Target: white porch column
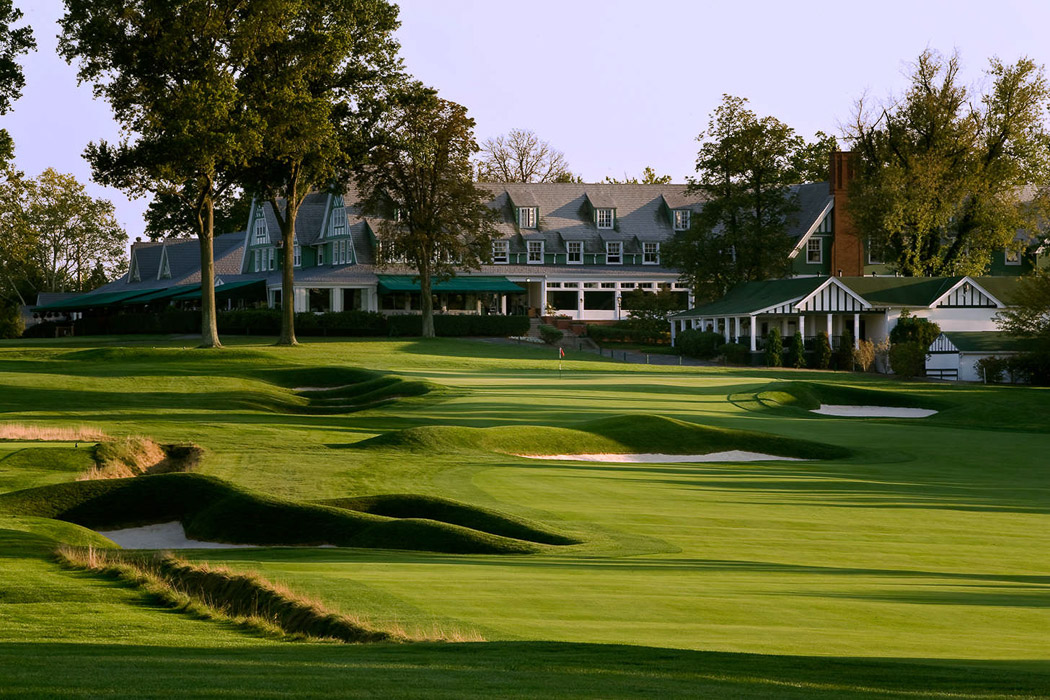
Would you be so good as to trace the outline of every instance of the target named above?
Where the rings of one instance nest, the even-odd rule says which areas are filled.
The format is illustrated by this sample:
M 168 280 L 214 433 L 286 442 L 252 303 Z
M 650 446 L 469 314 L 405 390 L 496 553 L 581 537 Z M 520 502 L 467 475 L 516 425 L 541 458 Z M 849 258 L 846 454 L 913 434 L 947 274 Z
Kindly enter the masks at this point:
M 731 339 L 730 336 L 730 321 L 728 316 L 723 318 L 724 326 L 724 334 L 725 342 L 729 343 Z
M 622 293 L 617 284 L 617 289 L 615 290 L 614 295 L 615 316 L 616 320 L 621 320 L 621 313 Z
M 694 318 L 690 320 L 690 327 L 695 330 L 698 326 L 700 321 L 700 319 L 696 318 Z
M 750 348 L 751 352 L 757 352 L 757 338 L 756 317 L 752 314 L 749 318 L 750 332 Z
M 677 333 L 677 328 L 680 322 L 676 319 L 670 319 L 671 331 L 671 346 L 674 347 Z
M 805 319 L 804 315 L 800 314 L 799 317 L 798 332 L 802 337 L 804 341 L 805 338 Z
M 540 283 L 540 303 L 539 314 L 541 317 L 547 314 L 547 282 L 545 277 Z
M 735 336 L 736 342 L 739 342 L 741 335 L 741 317 L 737 315 L 734 319 L 735 323 Z
M 578 288 L 577 293 L 577 311 L 575 317 L 576 320 L 580 320 L 583 318 L 584 308 L 584 295 L 585 293 L 581 283 L 581 287 Z
M 827 313 L 827 326 L 826 330 L 829 344 L 833 343 L 832 342 L 833 334 L 833 317 L 831 313 Z
M 507 315 L 507 294 L 501 294 L 501 298 L 500 305 L 502 315 Z
M 787 316 L 783 316 L 781 324 L 781 338 L 787 338 L 788 334 L 788 320 Z
M 330 291 L 330 309 L 334 312 L 338 312 L 343 311 L 342 304 L 342 290 L 339 288 L 332 288 Z
M 859 312 L 854 314 L 853 328 L 853 332 L 854 348 L 859 348 L 859 339 L 860 325 Z

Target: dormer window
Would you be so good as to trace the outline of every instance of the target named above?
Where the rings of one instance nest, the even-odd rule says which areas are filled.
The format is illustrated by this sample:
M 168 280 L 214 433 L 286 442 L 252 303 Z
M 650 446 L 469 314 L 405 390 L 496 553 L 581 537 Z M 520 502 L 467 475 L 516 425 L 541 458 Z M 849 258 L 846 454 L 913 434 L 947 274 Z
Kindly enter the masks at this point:
M 165 253 L 162 262 L 161 269 L 159 277 L 162 279 L 170 279 L 171 275 L 169 262 Z
M 537 229 L 537 219 L 538 209 L 535 207 L 520 207 L 517 209 L 518 215 L 518 223 L 520 228 L 531 229 Z
M 260 209 L 255 222 L 255 243 L 268 242 L 267 228 L 265 219 L 262 214 L 262 210 Z
M 807 264 L 822 264 L 823 238 L 812 237 L 807 243 Z
M 528 241 L 527 246 L 527 264 L 542 264 L 544 261 L 544 241 Z
M 583 264 L 583 241 L 566 241 L 567 257 L 567 264 Z
M 690 219 L 691 211 L 689 210 L 678 209 L 673 211 L 673 227 L 675 231 L 687 231 L 690 227 Z
M 130 277 L 131 281 L 137 282 L 141 280 L 137 258 L 133 257 L 132 262 Z
M 622 242 L 616 241 L 606 242 L 606 264 L 622 264 Z
M 1005 265 L 1012 265 L 1016 266 L 1021 264 L 1021 256 L 1019 251 L 1015 249 L 1007 249 L 1005 252 Z
M 344 207 L 338 207 L 333 212 L 332 221 L 333 235 L 341 235 L 346 226 L 346 213 Z
M 659 256 L 660 242 L 643 242 L 643 264 L 649 264 L 653 265 L 660 263 Z
M 602 229 L 612 229 L 614 226 L 614 209 L 610 208 L 598 208 L 595 215 L 597 228 Z
M 324 264 L 324 247 L 323 245 L 316 248 L 317 265 L 319 266 Z
M 256 249 L 253 256 L 254 260 L 253 270 L 251 271 L 257 272 L 262 270 L 262 249 Z
M 295 244 L 293 250 L 293 267 L 300 267 L 302 263 L 302 259 L 301 248 L 299 244 Z
M 505 264 L 509 263 L 509 241 L 503 240 L 495 241 L 493 243 L 492 255 L 493 263 L 498 264 Z

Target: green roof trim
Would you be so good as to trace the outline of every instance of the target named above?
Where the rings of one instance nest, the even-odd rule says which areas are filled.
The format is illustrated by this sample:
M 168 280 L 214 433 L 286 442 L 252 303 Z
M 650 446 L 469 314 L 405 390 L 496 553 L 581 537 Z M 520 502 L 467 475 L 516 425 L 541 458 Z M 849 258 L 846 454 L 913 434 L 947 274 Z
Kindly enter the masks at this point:
M 740 284 L 733 288 L 721 299 L 675 315 L 674 318 L 688 318 L 731 315 L 745 315 L 805 297 L 827 282 L 828 277 L 799 277 L 787 279 L 758 281 Z
M 115 292 L 93 293 L 84 295 L 42 306 L 35 307 L 34 311 L 75 311 L 114 305 L 125 300 L 144 295 L 154 290 L 126 290 Z
M 927 307 L 961 281 L 963 276 L 930 278 L 914 277 L 856 277 L 840 278 L 843 283 L 874 306 L 906 306 Z
M 144 304 L 156 301 L 170 299 L 191 290 L 200 289 L 200 284 L 195 285 L 181 285 L 159 289 L 153 291 L 149 293 L 119 302 L 119 305 L 129 305 Z
M 942 334 L 959 350 L 963 352 L 1019 352 L 1027 349 L 1030 343 L 1028 339 L 1019 337 L 996 331 L 970 332 L 961 332 L 947 331 Z
M 462 276 L 432 283 L 432 292 L 464 293 L 485 292 L 524 293 L 525 289 L 504 277 L 484 276 Z M 418 278 L 411 275 L 377 275 L 379 290 L 384 293 L 399 292 L 420 292 L 420 286 Z

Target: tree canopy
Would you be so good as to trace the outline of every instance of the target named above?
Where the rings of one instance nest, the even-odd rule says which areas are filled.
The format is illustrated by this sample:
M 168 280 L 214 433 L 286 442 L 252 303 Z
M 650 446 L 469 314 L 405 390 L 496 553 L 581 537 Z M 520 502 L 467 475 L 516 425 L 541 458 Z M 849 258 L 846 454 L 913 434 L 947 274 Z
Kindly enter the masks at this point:
M 688 280 L 699 300 L 721 297 L 737 283 L 783 276 L 793 242 L 786 234 L 790 216 L 799 208 L 789 186 L 796 181 L 797 171 L 792 164 L 800 142 L 790 127 L 771 116 L 761 117 L 747 107 L 747 99 L 726 95 L 710 119 L 707 131 L 697 137 L 701 144 L 696 163 L 697 175 L 689 180 L 689 191 L 703 195 L 706 201 L 701 212 L 694 217 L 690 229 L 677 235 L 664 249 L 665 260 Z
M 856 152 L 855 177 L 850 190 L 850 211 L 858 230 L 880 257 L 906 276 L 982 274 L 990 263 L 991 252 L 1009 247 L 1019 229 L 1034 230 L 1043 203 L 1031 198 L 1033 191 L 1047 185 L 1050 157 L 1045 119 L 1050 94 L 1043 69 L 1026 57 L 1011 65 L 992 58 L 987 73 L 991 89 L 973 93 L 960 83 L 958 54 L 947 57 L 928 49 L 919 56 L 910 77 L 910 87 L 901 98 L 869 106 L 860 101 L 849 136 Z
M 293 303 L 295 226 L 299 208 L 309 192 L 348 183 L 351 165 L 364 163 L 375 137 L 374 130 L 389 92 L 404 79 L 394 33 L 398 26 L 397 7 L 383 0 L 270 0 L 269 9 L 282 19 L 261 44 L 238 82 L 259 130 L 261 148 L 252 155 L 240 178 L 246 188 L 271 205 L 282 232 L 282 328 L 279 344 L 295 344 Z
M 611 184 L 637 184 L 660 185 L 672 183 L 672 177 L 669 175 L 658 175 L 652 166 L 646 166 L 643 170 L 642 177 L 629 177 L 625 174 L 622 180 L 606 176 L 603 182 Z
M 481 153 L 478 165 L 478 180 L 485 182 L 519 182 L 524 183 L 577 182 L 563 153 L 538 137 L 533 131 L 524 129 L 513 129 L 507 134 L 488 139 L 481 145 Z
M 12 26 L 22 18 L 23 12 L 13 6 L 13 0 L 0 0 L 0 115 L 8 113 L 11 109 L 14 101 L 20 97 L 25 84 L 24 73 L 16 58 L 35 49 L 36 45 L 30 26 L 16 27 Z M 0 129 L 0 164 L 7 163 L 13 157 L 14 149 L 13 141 L 6 129 Z
M 474 123 L 463 106 L 440 98 L 433 91 L 417 87 L 403 93 L 390 105 L 383 130 L 385 137 L 375 149 L 369 163 L 358 170 L 358 185 L 363 209 L 367 214 L 383 217 L 378 230 L 380 266 L 403 262 L 416 269 L 420 282 L 423 336 L 434 337 L 432 280 L 448 278 L 461 269 L 477 269 L 482 262 L 491 258 L 492 242 L 497 234 L 497 212 L 489 206 L 490 193 L 474 184 L 472 158 L 478 149 L 473 133 Z

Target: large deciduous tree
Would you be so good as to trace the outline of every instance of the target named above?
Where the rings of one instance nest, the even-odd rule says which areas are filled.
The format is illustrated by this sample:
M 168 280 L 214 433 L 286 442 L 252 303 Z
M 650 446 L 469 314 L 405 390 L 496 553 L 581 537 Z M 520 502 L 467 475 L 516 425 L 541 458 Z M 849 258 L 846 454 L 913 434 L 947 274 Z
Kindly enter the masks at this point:
M 66 12 L 61 21 L 60 52 L 67 61 L 79 61 L 79 80 L 93 83 L 95 95 L 108 100 L 124 134 L 118 143 L 97 142 L 89 145 L 86 154 L 97 181 L 123 189 L 136 197 L 151 192 L 180 200 L 187 209 L 200 242 L 202 294 L 202 347 L 221 347 L 216 326 L 213 247 L 215 199 L 235 185 L 231 173 L 258 144 L 236 82 L 274 16 L 263 11 L 268 3 L 236 0 L 65 0 Z
M 491 256 L 492 242 L 497 234 L 498 213 L 489 206 L 490 194 L 474 184 L 472 158 L 478 149 L 473 133 L 474 123 L 462 106 L 440 98 L 432 91 L 419 88 L 404 93 L 391 104 L 383 130 L 384 138 L 374 150 L 369 166 L 359 169 L 358 184 L 364 212 L 383 217 L 377 233 L 380 243 L 380 264 L 403 260 L 415 268 L 420 282 L 423 336 L 434 337 L 432 282 L 452 276 L 459 269 L 476 269 Z
M 36 48 L 35 40 L 30 27 L 12 27 L 22 18 L 23 13 L 13 6 L 12 0 L 0 0 L 0 115 L 8 113 L 12 107 L 12 103 L 20 97 L 25 81 L 22 67 L 17 61 L 17 57 Z M 13 156 L 14 146 L 11 136 L 5 129 L 0 129 L 0 164 L 7 164 Z
M 1045 186 L 1050 164 L 1045 118 L 1050 94 L 1042 68 L 1026 57 L 1009 66 L 994 58 L 988 70 L 990 90 L 974 96 L 959 80 L 959 56 L 944 57 L 929 49 L 920 54 L 911 76 L 909 89 L 900 99 L 877 105 L 872 109 L 859 102 L 850 136 L 857 154 L 855 178 L 851 186 L 849 209 L 859 231 L 882 258 L 906 276 L 981 274 L 988 268 L 992 252 L 1010 246 L 1019 229 L 1035 230 L 1040 204 L 1029 199 L 1031 189 Z
M 282 234 L 282 321 L 279 345 L 296 345 L 294 329 L 294 279 L 293 264 L 297 214 L 309 192 L 347 183 L 351 165 L 366 159 L 371 133 L 389 89 L 403 79 L 394 32 L 398 28 L 397 7 L 383 0 L 272 0 L 271 5 L 282 20 L 267 34 L 239 83 L 260 127 L 262 148 L 255 154 L 241 178 L 247 190 L 270 203 Z
M 701 145 L 696 164 L 697 176 L 690 179 L 688 189 L 703 196 L 706 201 L 701 212 L 693 218 L 691 229 L 678 235 L 664 249 L 665 260 L 690 283 L 699 299 L 718 298 L 738 283 L 781 276 L 786 272 L 793 241 L 786 235 L 789 219 L 799 207 L 789 187 L 798 175 L 791 162 L 798 141 L 792 129 L 773 117 L 760 117 L 747 108 L 747 99 L 726 95 L 710 119 L 708 129 L 697 138 Z
M 606 176 L 603 182 L 611 184 L 633 184 L 662 185 L 671 183 L 673 178 L 669 175 L 658 175 L 655 169 L 650 166 L 646 166 L 643 170 L 642 178 L 624 175 L 623 180 Z
M 488 139 L 482 143 L 478 169 L 478 180 L 485 182 L 520 182 L 524 183 L 573 182 L 577 179 L 571 171 L 563 153 L 538 137 L 533 131 L 524 129 L 513 129 L 507 134 Z

